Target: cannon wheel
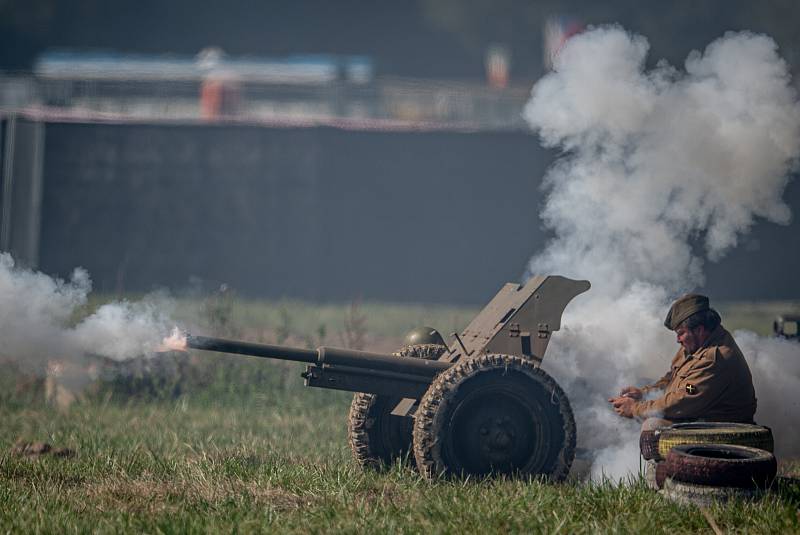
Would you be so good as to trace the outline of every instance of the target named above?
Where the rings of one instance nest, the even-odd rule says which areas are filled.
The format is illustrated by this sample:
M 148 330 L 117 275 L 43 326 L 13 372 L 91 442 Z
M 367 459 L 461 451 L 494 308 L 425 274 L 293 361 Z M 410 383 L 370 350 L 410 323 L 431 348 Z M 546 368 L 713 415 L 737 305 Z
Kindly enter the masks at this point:
M 421 400 L 416 414 L 413 435 L 414 451 L 417 467 L 427 476 L 504 474 L 514 476 L 542 475 L 554 481 L 562 481 L 568 474 L 575 452 L 575 423 L 567 397 L 555 381 L 531 361 L 517 356 L 489 354 L 463 360 L 437 377 Z
M 348 421 L 348 438 L 354 458 L 359 465 L 372 468 L 381 468 L 393 464 L 396 459 L 408 457 L 411 449 L 413 430 L 413 418 L 395 416 L 390 413 L 402 399 L 398 397 L 363 393 L 356 393 L 351 404 Z M 446 350 L 445 346 L 434 344 L 408 345 L 393 354 L 400 356 L 435 360 Z

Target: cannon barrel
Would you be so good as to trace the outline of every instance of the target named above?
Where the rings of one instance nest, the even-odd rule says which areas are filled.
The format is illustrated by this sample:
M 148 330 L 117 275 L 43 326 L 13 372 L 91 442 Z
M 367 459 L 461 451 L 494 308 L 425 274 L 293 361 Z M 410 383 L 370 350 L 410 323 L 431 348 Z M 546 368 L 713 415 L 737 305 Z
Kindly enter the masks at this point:
M 323 347 L 313 350 L 246 342 L 209 337 L 188 335 L 186 339 L 186 347 L 197 349 L 265 358 L 301 362 L 319 366 L 330 365 L 383 371 L 431 377 L 450 367 L 452 363 L 368 352 L 342 348 Z

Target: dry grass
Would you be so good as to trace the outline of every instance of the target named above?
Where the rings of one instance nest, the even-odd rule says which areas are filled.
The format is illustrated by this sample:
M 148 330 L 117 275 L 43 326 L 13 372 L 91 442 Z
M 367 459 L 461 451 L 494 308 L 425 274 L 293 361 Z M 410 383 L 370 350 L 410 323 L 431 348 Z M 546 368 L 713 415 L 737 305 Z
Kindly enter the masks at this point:
M 248 482 L 235 479 L 224 479 L 211 481 L 201 476 L 177 482 L 165 482 L 153 477 L 121 480 L 107 479 L 74 488 L 70 490 L 72 500 L 84 500 L 100 512 L 121 511 L 137 514 L 158 514 L 170 511 L 174 512 L 185 507 L 217 508 L 225 504 L 235 503 L 258 508 L 270 508 L 276 511 L 286 511 L 315 505 L 310 497 L 302 497 L 279 488 L 266 488 L 252 481 Z

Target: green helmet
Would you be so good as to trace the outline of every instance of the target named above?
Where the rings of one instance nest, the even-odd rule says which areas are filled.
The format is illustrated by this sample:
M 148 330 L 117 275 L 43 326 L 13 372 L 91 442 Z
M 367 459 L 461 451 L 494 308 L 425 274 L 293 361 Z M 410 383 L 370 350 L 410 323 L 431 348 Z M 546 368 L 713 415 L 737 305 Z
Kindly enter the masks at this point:
M 445 342 L 439 332 L 431 327 L 424 326 L 415 328 L 406 335 L 405 340 L 405 345 L 435 344 L 438 345 L 446 346 Z

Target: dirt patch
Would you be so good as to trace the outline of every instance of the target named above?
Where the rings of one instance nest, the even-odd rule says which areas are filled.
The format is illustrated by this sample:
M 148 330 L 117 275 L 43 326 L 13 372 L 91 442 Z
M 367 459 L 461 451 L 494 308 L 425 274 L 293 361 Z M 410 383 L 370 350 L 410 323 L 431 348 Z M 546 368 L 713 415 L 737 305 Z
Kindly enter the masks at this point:
M 386 484 L 379 488 L 375 488 L 357 492 L 354 497 L 353 502 L 358 504 L 359 508 L 367 511 L 384 509 L 387 503 L 398 504 L 403 501 L 409 501 L 395 484 Z
M 54 457 L 67 458 L 75 456 L 75 451 L 69 448 L 61 447 L 52 447 L 49 443 L 37 441 L 31 442 L 20 439 L 9 449 L 12 455 L 31 458 L 37 458 L 48 455 Z

